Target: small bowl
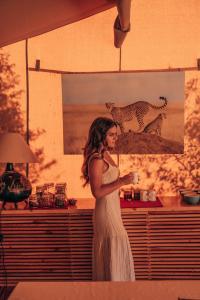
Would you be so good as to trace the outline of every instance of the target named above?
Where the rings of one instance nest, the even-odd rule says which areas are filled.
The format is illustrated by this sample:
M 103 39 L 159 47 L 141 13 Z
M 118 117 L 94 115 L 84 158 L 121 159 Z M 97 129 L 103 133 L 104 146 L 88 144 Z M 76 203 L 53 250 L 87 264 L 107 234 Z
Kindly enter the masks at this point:
M 190 189 L 180 189 L 179 192 L 181 195 L 187 193 L 188 191 L 188 193 L 193 191 Z
M 198 194 L 200 194 L 200 190 L 199 189 L 196 189 L 192 191 Z
M 198 204 L 200 199 L 200 195 L 196 193 L 187 193 L 189 194 L 184 194 L 183 196 L 183 200 L 188 204 L 192 205 L 196 205 Z
M 180 189 L 179 191 L 181 199 L 184 200 L 184 195 L 187 194 L 193 193 L 194 192 L 190 189 Z

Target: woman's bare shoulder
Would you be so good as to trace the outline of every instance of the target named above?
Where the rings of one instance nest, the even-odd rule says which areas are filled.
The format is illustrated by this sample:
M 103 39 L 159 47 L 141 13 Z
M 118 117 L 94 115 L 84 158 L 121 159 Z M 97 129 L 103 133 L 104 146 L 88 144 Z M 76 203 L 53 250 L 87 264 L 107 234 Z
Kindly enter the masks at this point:
M 96 152 L 92 154 L 89 159 L 89 164 L 93 163 L 91 162 L 99 161 L 103 161 L 103 157 L 101 153 L 98 153 Z
M 105 164 L 104 159 L 102 154 L 97 153 L 97 154 L 95 153 L 91 159 L 88 165 L 89 169 L 89 171 L 90 175 L 92 171 L 92 173 L 95 172 L 96 174 L 100 174 L 105 171 L 105 168 L 107 169 L 108 168 L 107 166 L 105 167 Z

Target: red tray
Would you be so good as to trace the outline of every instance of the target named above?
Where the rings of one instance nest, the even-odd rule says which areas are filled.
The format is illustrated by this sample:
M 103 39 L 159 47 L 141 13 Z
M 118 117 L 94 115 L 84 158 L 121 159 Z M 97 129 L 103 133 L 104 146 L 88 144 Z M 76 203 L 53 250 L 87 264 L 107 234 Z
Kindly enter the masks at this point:
M 135 200 L 129 201 L 125 200 L 122 198 L 120 198 L 120 204 L 121 208 L 139 208 L 156 207 L 161 207 L 163 206 L 159 198 L 157 196 L 156 201 L 146 201 L 146 202 L 139 200 Z

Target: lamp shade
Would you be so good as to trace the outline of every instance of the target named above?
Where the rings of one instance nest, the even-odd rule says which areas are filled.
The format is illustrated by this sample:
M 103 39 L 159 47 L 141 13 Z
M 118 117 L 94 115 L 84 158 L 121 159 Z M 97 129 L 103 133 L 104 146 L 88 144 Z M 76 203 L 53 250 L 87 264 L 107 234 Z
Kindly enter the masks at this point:
M 37 162 L 37 160 L 35 156 L 31 150 L 29 146 L 25 141 L 23 137 L 18 133 L 13 133 L 9 132 L 0 135 L 0 162 L 3 163 L 22 163 Z

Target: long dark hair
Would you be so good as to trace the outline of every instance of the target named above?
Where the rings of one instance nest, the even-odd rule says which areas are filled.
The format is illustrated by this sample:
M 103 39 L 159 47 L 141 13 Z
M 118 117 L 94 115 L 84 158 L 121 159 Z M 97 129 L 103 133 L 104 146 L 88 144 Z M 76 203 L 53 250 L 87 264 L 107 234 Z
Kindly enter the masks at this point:
M 82 177 L 85 181 L 86 182 L 82 185 L 85 186 L 89 183 L 88 167 L 88 163 L 90 158 L 92 154 L 97 153 L 102 157 L 103 155 L 103 145 L 106 137 L 107 131 L 111 128 L 115 126 L 117 127 L 117 123 L 111 119 L 110 118 L 102 117 L 97 117 L 93 122 L 90 127 L 88 135 L 88 138 L 84 148 L 84 160 L 81 171 L 82 171 Z

